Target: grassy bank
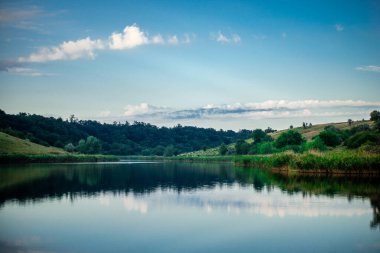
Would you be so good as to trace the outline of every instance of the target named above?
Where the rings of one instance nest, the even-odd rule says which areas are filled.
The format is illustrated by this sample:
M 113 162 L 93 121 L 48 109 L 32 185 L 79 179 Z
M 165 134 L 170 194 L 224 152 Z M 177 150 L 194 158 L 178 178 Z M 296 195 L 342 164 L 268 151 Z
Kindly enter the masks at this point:
M 163 161 L 176 161 L 197 162 L 233 162 L 235 157 L 231 156 L 174 156 L 170 157 L 158 156 L 121 156 L 120 159 L 125 160 L 142 160 Z
M 252 156 L 236 156 L 234 160 L 237 165 L 248 167 L 253 167 L 275 169 L 291 170 L 296 171 L 310 173 L 376 173 L 380 173 L 380 155 L 376 154 L 368 154 L 360 152 L 348 151 L 336 152 L 298 154 L 290 153 L 282 153 L 269 156 L 262 156 L 258 155 Z
M 19 154 L 0 154 L 0 163 L 56 163 L 79 162 L 94 162 L 115 161 L 119 161 L 119 158 L 117 156 L 101 155 L 91 155 L 69 154 L 60 155 L 46 154 L 41 155 L 35 154 L 37 155 Z

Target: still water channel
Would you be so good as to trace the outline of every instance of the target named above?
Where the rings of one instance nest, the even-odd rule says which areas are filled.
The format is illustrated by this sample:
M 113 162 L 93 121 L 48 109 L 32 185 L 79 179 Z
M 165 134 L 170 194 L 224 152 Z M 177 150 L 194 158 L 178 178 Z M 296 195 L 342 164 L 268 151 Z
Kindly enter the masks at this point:
M 380 179 L 371 177 L 359 178 L 350 177 L 292 176 L 271 173 L 256 169 L 239 168 L 229 163 L 194 163 L 172 162 L 155 163 L 135 162 L 122 162 L 118 163 L 0 165 L 0 252 L 182 252 L 240 252 L 380 252 Z

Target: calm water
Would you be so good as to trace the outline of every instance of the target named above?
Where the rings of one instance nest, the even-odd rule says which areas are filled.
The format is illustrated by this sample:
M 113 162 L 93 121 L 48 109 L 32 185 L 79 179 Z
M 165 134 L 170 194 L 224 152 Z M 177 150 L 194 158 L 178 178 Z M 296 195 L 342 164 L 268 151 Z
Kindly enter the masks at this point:
M 235 168 L 232 164 L 220 163 L 207 164 L 199 163 L 172 163 L 53 164 L 0 166 L 0 252 L 171 252 L 277 252 L 380 252 L 380 184 L 378 179 L 363 178 L 289 177 L 253 169 Z

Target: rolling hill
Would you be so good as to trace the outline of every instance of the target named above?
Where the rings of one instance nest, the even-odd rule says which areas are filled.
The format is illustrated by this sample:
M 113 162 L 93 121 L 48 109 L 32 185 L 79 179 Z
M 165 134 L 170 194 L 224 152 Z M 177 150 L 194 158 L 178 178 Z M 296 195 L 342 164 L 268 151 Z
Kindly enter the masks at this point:
M 11 154 L 34 155 L 40 155 L 44 154 L 59 155 L 64 155 L 69 153 L 61 149 L 53 147 L 47 147 L 37 144 L 30 142 L 31 141 L 21 139 L 7 134 L 0 131 L 0 154 Z

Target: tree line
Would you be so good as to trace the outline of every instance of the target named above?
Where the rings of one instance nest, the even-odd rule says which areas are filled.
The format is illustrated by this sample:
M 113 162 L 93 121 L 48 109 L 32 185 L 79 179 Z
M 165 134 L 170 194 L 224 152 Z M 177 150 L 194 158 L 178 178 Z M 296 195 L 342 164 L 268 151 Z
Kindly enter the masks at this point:
M 229 144 L 235 142 L 239 139 L 248 139 L 253 132 L 249 130 L 241 130 L 237 132 L 230 130 L 216 130 L 212 128 L 202 128 L 190 126 L 158 127 L 152 124 L 134 121 L 131 125 L 128 121 L 123 123 L 119 122 L 115 122 L 111 124 L 90 120 L 78 120 L 73 114 L 69 119 L 63 120 L 62 118 L 46 117 L 34 114 L 20 113 L 16 115 L 8 114 L 0 109 L 0 131 L 24 139 L 46 146 L 51 146 L 63 148 L 70 152 L 77 152 L 91 154 L 136 155 L 161 155 L 171 156 L 186 152 L 194 151 L 218 146 L 222 144 Z

